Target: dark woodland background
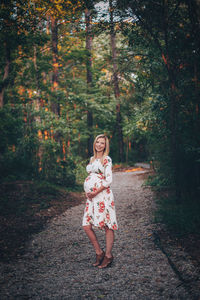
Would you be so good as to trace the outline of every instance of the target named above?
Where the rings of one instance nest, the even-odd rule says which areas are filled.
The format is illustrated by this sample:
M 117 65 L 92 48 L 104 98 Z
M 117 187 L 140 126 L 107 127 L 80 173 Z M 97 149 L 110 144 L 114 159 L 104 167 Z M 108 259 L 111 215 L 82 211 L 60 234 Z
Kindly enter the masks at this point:
M 155 219 L 164 222 L 171 229 L 179 234 L 198 233 L 200 228 L 200 91 L 200 33 L 200 2 L 196 0 L 161 0 L 85 1 L 43 0 L 21 1 L 3 0 L 0 7 L 0 66 L 0 168 L 1 190 L 0 209 L 2 218 L 25 214 L 39 204 L 39 208 L 47 208 L 49 199 L 57 197 L 61 188 L 67 191 L 79 191 L 85 175 L 85 167 L 92 150 L 93 139 L 97 134 L 104 133 L 109 137 L 111 145 L 110 154 L 113 160 L 113 165 L 128 166 L 140 161 L 150 163 L 154 171 L 147 183 L 157 191 L 158 210 Z

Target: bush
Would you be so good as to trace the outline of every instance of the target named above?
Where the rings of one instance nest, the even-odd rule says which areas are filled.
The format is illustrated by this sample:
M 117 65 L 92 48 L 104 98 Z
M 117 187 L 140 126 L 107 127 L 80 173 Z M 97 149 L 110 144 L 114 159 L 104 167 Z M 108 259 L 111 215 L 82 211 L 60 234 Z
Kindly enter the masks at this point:
M 155 221 L 164 223 L 167 227 L 170 230 L 174 233 L 181 235 L 195 233 L 199 233 L 200 227 L 200 217 L 199 219 L 200 211 L 200 203 L 197 201 L 185 201 L 180 204 L 176 203 L 175 199 L 172 197 L 166 197 L 158 199 L 157 202 L 158 207 L 155 216 Z
M 64 141 L 65 135 L 68 132 L 61 119 L 59 123 L 52 124 L 52 118 L 55 119 L 52 113 L 45 114 L 41 110 L 40 122 L 35 122 L 37 113 L 32 106 L 27 104 L 26 106 L 18 105 L 13 106 L 7 105 L 2 109 L 0 111 L 0 137 L 1 141 L 0 152 L 0 180 L 5 182 L 8 181 L 40 179 L 52 183 L 68 187 L 74 186 L 76 181 L 76 167 L 73 157 L 67 157 L 66 159 L 62 159 L 63 155 L 59 139 L 56 140 L 49 136 L 47 138 L 38 139 L 38 132 L 51 131 L 54 124 L 55 133 L 58 130 L 61 137 L 60 140 Z M 26 120 L 24 119 L 24 115 L 27 115 Z M 60 128 L 60 124 L 64 127 Z

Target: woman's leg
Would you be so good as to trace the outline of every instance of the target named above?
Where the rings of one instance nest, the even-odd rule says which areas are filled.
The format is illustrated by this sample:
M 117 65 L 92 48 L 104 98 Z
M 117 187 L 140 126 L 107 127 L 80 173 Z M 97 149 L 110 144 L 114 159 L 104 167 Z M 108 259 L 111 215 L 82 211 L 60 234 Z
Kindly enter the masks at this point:
M 98 266 L 98 268 L 103 269 L 101 268 L 105 268 L 111 265 L 112 261 L 113 261 L 112 250 L 113 245 L 114 241 L 114 232 L 113 230 L 108 228 L 109 227 L 105 227 L 106 239 L 106 252 L 103 260 L 101 264 L 101 265 Z
M 108 228 L 109 227 L 105 227 L 106 237 L 106 251 L 105 255 L 109 258 L 113 257 L 112 256 L 112 249 L 114 242 L 114 232 L 113 230 Z
M 92 228 L 92 225 L 87 225 L 89 226 L 83 226 L 83 228 L 92 244 L 95 250 L 97 255 L 103 254 L 101 253 L 103 252 L 102 249 L 100 247 L 100 246 L 95 233 Z

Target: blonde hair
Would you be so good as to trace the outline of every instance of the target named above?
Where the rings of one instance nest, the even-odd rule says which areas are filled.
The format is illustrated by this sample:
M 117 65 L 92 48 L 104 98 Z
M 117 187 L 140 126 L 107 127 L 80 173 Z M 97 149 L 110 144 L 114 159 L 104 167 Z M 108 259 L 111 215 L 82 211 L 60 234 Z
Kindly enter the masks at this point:
M 101 134 L 97 136 L 96 137 L 93 144 L 93 152 L 94 156 L 91 158 L 91 162 L 93 162 L 97 157 L 97 152 L 95 147 L 96 143 L 99 138 L 104 138 L 105 140 L 105 147 L 102 158 L 101 157 L 101 162 L 103 165 L 103 162 L 106 156 L 108 156 L 109 152 L 109 140 L 107 136 L 103 134 Z

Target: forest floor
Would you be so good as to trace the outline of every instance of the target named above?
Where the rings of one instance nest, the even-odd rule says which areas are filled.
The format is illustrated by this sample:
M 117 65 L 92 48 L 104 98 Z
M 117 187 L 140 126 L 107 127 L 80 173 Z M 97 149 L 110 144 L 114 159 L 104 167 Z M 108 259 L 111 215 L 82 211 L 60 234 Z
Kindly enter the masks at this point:
M 199 299 L 200 283 L 199 252 L 199 237 L 192 236 L 180 239 L 175 238 L 169 234 L 162 224 L 155 224 L 153 215 L 156 205 L 153 199 L 153 192 L 147 187 L 143 186 L 144 179 L 150 170 L 141 170 L 133 172 L 125 172 L 115 171 L 112 188 L 114 193 L 119 229 L 116 233 L 115 244 L 113 251 L 114 261 L 111 268 L 100 270 L 91 266 L 95 256 L 93 250 L 86 237 L 81 227 L 84 205 L 84 193 L 67 193 L 63 195 L 57 195 L 48 208 L 36 211 L 34 215 L 27 215 L 27 218 L 22 219 L 5 220 L 2 216 L 0 224 L 5 226 L 1 231 L 5 241 L 1 243 L 2 253 L 0 265 L 0 299 L 106 299 L 142 299 L 165 299 Z M 103 231 L 95 230 L 103 247 L 105 243 Z

